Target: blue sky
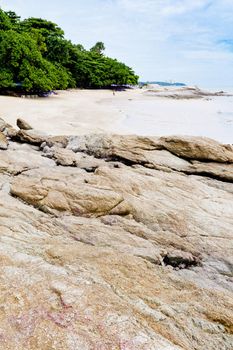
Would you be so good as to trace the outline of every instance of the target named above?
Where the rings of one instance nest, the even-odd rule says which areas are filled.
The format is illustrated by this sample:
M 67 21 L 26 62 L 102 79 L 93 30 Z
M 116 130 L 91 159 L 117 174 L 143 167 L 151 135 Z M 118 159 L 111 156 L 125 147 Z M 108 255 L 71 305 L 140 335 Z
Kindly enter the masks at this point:
M 42 17 L 58 23 L 65 31 L 66 37 L 74 42 L 83 44 L 86 48 L 90 48 L 98 41 L 104 41 L 106 48 L 106 54 L 119 59 L 132 67 L 140 76 L 141 80 L 176 80 L 207 87 L 233 87 L 233 0 L 65 0 L 0 0 L 0 6 L 5 10 L 13 10 L 23 17 Z

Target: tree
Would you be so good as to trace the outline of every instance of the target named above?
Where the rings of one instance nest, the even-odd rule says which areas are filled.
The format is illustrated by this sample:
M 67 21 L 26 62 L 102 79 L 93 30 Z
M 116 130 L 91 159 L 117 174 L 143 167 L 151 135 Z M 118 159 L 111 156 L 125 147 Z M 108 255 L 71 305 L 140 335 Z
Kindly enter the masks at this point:
M 29 32 L 33 29 L 39 30 L 46 40 L 49 36 L 53 36 L 63 38 L 64 36 L 64 31 L 56 24 L 50 21 L 48 21 L 44 19 L 31 17 L 31 18 L 26 19 L 21 22 L 21 27 L 22 31 L 26 31 Z
M 21 89 L 29 92 L 44 91 L 55 89 L 65 89 L 69 87 L 100 88 L 108 87 L 113 84 L 136 84 L 138 79 L 132 69 L 114 59 L 104 56 L 105 47 L 103 42 L 97 42 L 89 51 L 79 44 L 74 44 L 70 41 L 65 39 L 63 30 L 55 23 L 39 18 L 29 18 L 22 21 L 13 11 L 5 12 L 0 9 L 0 88 Z
M 98 53 L 98 54 L 102 55 L 105 50 L 105 46 L 103 42 L 98 42 L 89 50 L 92 52 Z
M 0 8 L 0 30 L 8 30 L 12 28 L 11 20 L 10 19 L 6 13 L 2 10 Z
M 2 31 L 0 34 L 0 64 L 5 70 L 4 76 L 15 86 L 20 85 L 27 91 L 32 91 L 39 90 L 46 91 L 61 88 L 67 88 L 69 79 L 69 75 L 63 67 L 57 67 L 42 57 L 41 53 L 38 48 L 35 40 L 30 37 L 28 33 L 18 33 L 12 30 L 7 31 Z M 6 85 L 6 79 L 3 79 L 4 85 Z M 60 80 L 60 74 L 64 77 Z
M 1 89 L 8 88 L 13 88 L 14 86 L 13 74 L 12 73 L 10 69 L 1 69 L 0 72 L 0 87 Z
M 8 17 L 13 25 L 18 24 L 20 21 L 20 16 L 16 16 L 18 15 L 13 11 L 7 11 L 9 12 L 5 12 L 5 13 Z

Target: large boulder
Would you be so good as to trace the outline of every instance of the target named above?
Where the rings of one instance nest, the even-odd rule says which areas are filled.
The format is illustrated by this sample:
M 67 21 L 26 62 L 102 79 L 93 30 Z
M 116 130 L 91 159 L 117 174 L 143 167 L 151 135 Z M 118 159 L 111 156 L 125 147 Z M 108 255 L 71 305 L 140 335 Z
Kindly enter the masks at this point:
M 86 170 L 90 172 L 92 172 L 97 168 L 100 166 L 106 165 L 106 162 L 104 160 L 95 158 L 94 156 L 90 156 L 84 153 L 80 152 L 75 153 L 72 151 L 68 149 L 62 148 L 55 146 L 51 147 L 45 146 L 43 148 L 43 155 L 46 157 L 54 159 L 57 165 L 78 167 Z
M 157 149 L 161 149 L 161 145 L 157 142 L 157 138 L 153 138 L 141 137 L 133 135 L 126 136 L 97 134 L 90 134 L 92 135 L 78 136 L 70 137 L 68 143 L 67 148 L 76 152 L 85 152 L 94 156 L 104 158 L 115 160 L 122 160 L 129 163 L 143 163 L 148 161 L 145 155 L 145 151 L 152 151 Z
M 180 157 L 187 159 L 203 161 L 213 161 L 223 163 L 233 163 L 233 147 L 230 145 L 224 145 L 214 140 L 205 137 L 179 136 L 168 136 L 160 138 L 160 142 L 163 147 L 172 153 Z
M 0 173 L 8 174 L 16 176 L 28 170 L 37 168 L 42 167 L 47 167 L 48 169 L 51 167 L 55 167 L 56 164 L 53 160 L 43 157 L 36 147 L 26 144 L 14 143 L 10 142 L 7 150 L 1 153 L 0 160 Z
M 67 147 L 75 152 L 82 151 L 100 157 L 120 159 L 133 163 L 139 163 L 144 164 L 150 162 L 150 156 L 157 150 L 167 150 L 172 154 L 188 160 L 211 161 L 223 163 L 233 163 L 233 147 L 230 145 L 225 145 L 211 139 L 204 137 L 178 136 L 168 136 L 159 138 L 153 137 L 140 137 L 132 135 L 128 136 L 94 134 L 86 136 L 78 136 L 70 137 Z
M 60 168 L 56 169 L 55 168 L 51 174 L 50 169 L 42 169 L 41 175 L 44 179 L 42 182 L 38 171 L 32 173 L 28 172 L 26 176 L 22 175 L 13 180 L 11 188 L 11 193 L 16 196 L 22 199 L 26 202 L 35 206 L 46 212 L 50 212 L 55 214 L 59 214 L 59 212 L 69 212 L 76 216 L 90 216 L 97 217 L 111 213 L 112 214 L 126 215 L 130 213 L 130 206 L 121 194 L 113 190 L 108 185 L 99 187 L 89 182 L 85 172 L 80 170 L 73 171 L 69 168 L 65 169 Z M 63 184 L 59 182 L 63 180 Z

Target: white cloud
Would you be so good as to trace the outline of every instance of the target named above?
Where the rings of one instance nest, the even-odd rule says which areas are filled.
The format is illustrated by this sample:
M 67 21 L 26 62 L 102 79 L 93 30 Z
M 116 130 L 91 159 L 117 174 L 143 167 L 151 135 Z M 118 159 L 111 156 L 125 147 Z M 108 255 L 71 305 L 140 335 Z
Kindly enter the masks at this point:
M 193 0 L 195 1 L 189 0 L 178 0 L 174 1 L 169 1 L 170 3 L 171 4 L 162 8 L 162 14 L 167 15 L 178 15 L 185 14 L 189 12 L 201 9 L 209 4 L 211 2 L 208 0 Z

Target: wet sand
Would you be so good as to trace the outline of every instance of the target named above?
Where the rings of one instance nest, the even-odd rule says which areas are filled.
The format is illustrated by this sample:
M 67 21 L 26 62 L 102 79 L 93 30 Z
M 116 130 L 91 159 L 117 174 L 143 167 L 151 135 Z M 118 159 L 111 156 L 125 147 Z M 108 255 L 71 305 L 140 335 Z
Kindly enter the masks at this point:
M 61 91 L 56 95 L 46 98 L 31 99 L 0 96 L 0 116 L 13 125 L 18 117 L 25 118 L 34 128 L 52 135 L 65 134 L 79 134 L 107 132 L 126 134 L 151 135 L 169 135 L 173 134 L 203 136 L 211 137 L 221 142 L 233 143 L 233 97 L 223 97 L 223 96 L 199 99 L 173 99 L 147 95 L 144 90 L 138 89 L 121 92 L 116 92 L 115 97 L 110 90 L 79 90 Z

